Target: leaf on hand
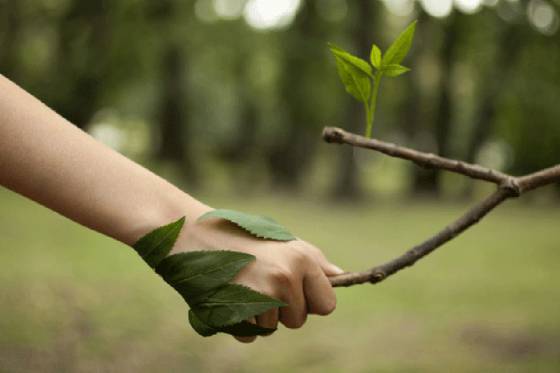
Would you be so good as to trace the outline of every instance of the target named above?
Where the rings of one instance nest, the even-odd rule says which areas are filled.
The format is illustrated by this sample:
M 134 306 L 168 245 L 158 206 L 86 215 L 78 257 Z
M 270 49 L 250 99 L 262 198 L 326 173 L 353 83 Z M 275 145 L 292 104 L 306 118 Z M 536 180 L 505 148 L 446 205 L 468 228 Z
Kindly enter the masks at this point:
M 158 228 L 150 232 L 138 240 L 133 246 L 133 247 L 138 253 L 148 264 L 152 268 L 156 266 L 163 259 L 168 255 L 176 241 L 185 221 L 185 216 L 176 221 L 164 226 Z
M 195 331 L 200 335 L 206 337 L 211 336 L 217 333 L 219 330 L 216 329 L 209 326 L 200 320 L 192 310 L 189 310 L 188 315 L 189 322 Z
M 177 290 L 191 307 L 189 314 L 189 321 L 196 332 L 203 336 L 208 336 L 221 332 L 239 336 L 264 335 L 272 333 L 275 329 L 263 328 L 245 320 L 274 308 L 286 305 L 282 302 L 244 286 L 229 283 L 243 267 L 256 258 L 251 254 L 229 251 L 196 251 L 180 253 L 168 256 L 185 222 L 184 217 L 175 222 L 158 228 L 142 237 L 133 247 L 156 272 L 168 283 Z M 281 226 L 271 219 L 228 210 L 215 210 L 200 218 L 220 217 L 231 221 L 259 237 L 281 240 L 296 239 Z
M 381 68 L 382 58 L 382 54 L 380 49 L 377 45 L 373 44 L 372 47 L 370 55 L 370 59 L 371 63 L 375 68 L 379 69 Z
M 404 66 L 397 64 L 392 64 L 390 65 L 386 65 L 382 67 L 382 72 L 384 76 L 392 77 L 396 77 L 410 71 L 410 69 Z
M 244 286 L 236 284 L 228 284 L 219 288 L 197 304 L 192 305 L 192 310 L 201 321 L 205 324 L 215 328 L 236 324 L 274 308 L 286 306 L 286 304 L 278 300 Z
M 267 335 L 271 334 L 276 331 L 276 328 L 265 328 L 247 321 L 243 321 L 240 323 L 220 328 L 220 332 L 227 333 L 236 336 L 248 336 L 263 335 Z
M 297 239 L 282 226 L 273 220 L 269 218 L 244 213 L 232 210 L 224 209 L 217 209 L 206 213 L 199 217 L 197 221 L 201 221 L 213 218 L 221 218 L 230 221 L 258 238 L 282 241 L 289 241 Z
M 192 310 L 189 310 L 188 316 L 190 324 L 199 335 L 206 337 L 211 336 L 219 332 L 230 334 L 236 336 L 245 336 L 268 335 L 276 331 L 276 328 L 265 328 L 249 322 L 245 321 L 235 324 L 218 328 L 214 328 L 209 326 L 200 320 Z
M 386 52 L 382 59 L 382 65 L 396 65 L 400 64 L 407 54 L 411 46 L 414 35 L 416 25 L 417 21 L 414 21 L 402 32 L 392 44 Z
M 239 252 L 229 251 L 193 251 L 189 252 L 184 252 L 172 255 L 162 260 L 156 268 L 156 272 L 168 283 L 178 291 L 186 300 L 194 298 L 203 293 L 221 286 L 231 281 L 242 268 L 255 259 L 253 255 Z

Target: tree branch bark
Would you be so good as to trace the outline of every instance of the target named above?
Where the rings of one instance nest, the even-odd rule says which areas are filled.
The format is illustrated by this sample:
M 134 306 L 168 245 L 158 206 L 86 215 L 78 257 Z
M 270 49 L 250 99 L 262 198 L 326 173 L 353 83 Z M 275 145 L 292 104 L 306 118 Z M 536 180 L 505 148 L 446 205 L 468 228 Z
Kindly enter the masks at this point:
M 463 215 L 423 242 L 413 247 L 400 256 L 383 264 L 361 272 L 351 272 L 329 278 L 333 287 L 350 286 L 368 282 L 374 284 L 382 281 L 391 275 L 414 264 L 419 260 L 474 225 L 496 207 L 509 198 L 517 197 L 531 190 L 556 182 L 560 181 L 560 164 L 525 176 L 517 177 L 475 164 L 468 163 L 431 154 L 350 133 L 338 128 L 326 127 L 323 132 L 323 139 L 330 143 L 346 144 L 374 150 L 390 156 L 409 160 L 423 167 L 437 168 L 465 175 L 472 178 L 494 183 L 498 186 L 497 190 L 469 210 Z

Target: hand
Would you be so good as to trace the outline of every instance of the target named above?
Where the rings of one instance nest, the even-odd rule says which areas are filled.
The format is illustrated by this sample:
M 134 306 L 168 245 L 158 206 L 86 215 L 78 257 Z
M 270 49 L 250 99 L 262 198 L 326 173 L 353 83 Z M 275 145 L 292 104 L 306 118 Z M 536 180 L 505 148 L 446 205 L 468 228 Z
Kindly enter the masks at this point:
M 289 327 L 301 327 L 309 313 L 328 314 L 335 308 L 335 296 L 326 276 L 342 272 L 326 260 L 319 250 L 302 241 L 280 242 L 257 240 L 226 222 L 213 220 L 197 223 L 195 219 L 210 208 L 161 178 L 94 139 L 58 115 L 32 96 L 0 74 L 0 184 L 40 203 L 81 224 L 131 246 L 145 234 L 184 215 L 188 223 L 178 241 L 175 251 L 226 249 L 245 252 L 256 256 L 256 260 L 241 270 L 235 281 L 282 300 L 289 305 L 256 317 L 255 322 L 266 327 L 275 327 L 279 321 Z
M 255 290 L 281 300 L 289 306 L 270 310 L 250 321 L 267 328 L 276 328 L 279 321 L 289 328 L 300 328 L 305 322 L 308 314 L 329 315 L 336 307 L 336 298 L 327 276 L 344 273 L 341 269 L 328 261 L 319 249 L 302 240 L 283 242 L 257 239 L 228 221 L 212 219 L 199 222 L 191 221 L 186 224 L 179 237 L 171 254 L 185 251 L 204 250 L 227 250 L 243 252 L 254 255 L 256 259 L 240 271 L 233 282 L 248 286 Z M 257 337 L 236 337 L 241 342 L 252 342 Z

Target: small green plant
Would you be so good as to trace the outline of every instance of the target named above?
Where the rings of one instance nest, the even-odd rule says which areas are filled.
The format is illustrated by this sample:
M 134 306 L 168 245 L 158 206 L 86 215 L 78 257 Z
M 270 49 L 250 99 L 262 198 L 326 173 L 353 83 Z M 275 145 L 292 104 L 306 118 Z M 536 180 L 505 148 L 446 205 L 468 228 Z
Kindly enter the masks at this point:
M 383 76 L 392 77 L 396 77 L 409 71 L 410 69 L 400 64 L 407 54 L 411 46 L 416 26 L 416 21 L 414 21 L 402 32 L 383 55 L 379 47 L 375 44 L 372 45 L 370 56 L 370 63 L 332 44 L 328 45 L 335 58 L 338 73 L 343 84 L 347 92 L 356 99 L 364 104 L 366 116 L 366 126 L 365 137 L 371 137 L 379 90 L 381 80 Z

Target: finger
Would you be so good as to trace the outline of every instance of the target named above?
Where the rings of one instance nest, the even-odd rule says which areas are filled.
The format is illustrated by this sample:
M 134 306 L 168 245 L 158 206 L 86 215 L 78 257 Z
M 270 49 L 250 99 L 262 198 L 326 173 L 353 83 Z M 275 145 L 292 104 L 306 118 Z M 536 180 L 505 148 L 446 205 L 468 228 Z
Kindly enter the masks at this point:
M 328 279 L 319 266 L 314 266 L 314 269 L 307 273 L 304 279 L 304 292 L 307 306 L 307 310 L 309 313 L 321 315 L 327 315 L 334 311 L 336 304 L 336 297 L 333 289 Z
M 279 318 L 280 322 L 289 328 L 300 328 L 305 323 L 307 314 L 306 305 L 302 285 L 303 285 L 301 280 L 292 284 L 288 290 L 288 293 L 282 298 L 288 305 L 279 309 Z
M 245 343 L 249 343 L 253 342 L 256 338 L 256 336 L 234 336 L 234 338 L 240 342 Z M 253 317 L 249 319 L 246 321 L 253 323 L 253 324 L 257 322 L 256 321 L 255 317 Z
M 256 336 L 243 336 L 245 337 L 238 336 L 234 336 L 235 339 L 240 342 L 245 343 L 252 343 L 256 338 Z
M 276 329 L 277 327 L 279 316 L 279 312 L 278 308 L 276 308 L 268 311 L 262 314 L 257 316 L 256 319 L 257 325 L 258 325 L 265 328 Z M 268 334 L 264 336 L 267 336 L 273 334 L 271 333 Z

